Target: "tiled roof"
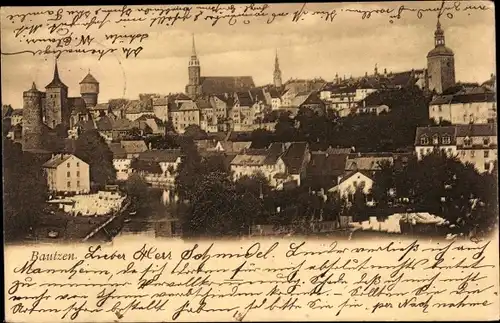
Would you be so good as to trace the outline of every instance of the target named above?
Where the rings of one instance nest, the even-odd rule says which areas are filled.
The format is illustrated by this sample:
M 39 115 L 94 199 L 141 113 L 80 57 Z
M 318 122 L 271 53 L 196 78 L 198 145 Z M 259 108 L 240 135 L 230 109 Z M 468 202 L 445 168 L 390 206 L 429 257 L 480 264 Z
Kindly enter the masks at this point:
M 237 92 L 235 96 L 236 97 L 236 101 L 243 107 L 244 106 L 252 106 L 254 102 L 249 92 Z
M 161 106 L 168 105 L 168 98 L 162 97 L 164 98 L 153 98 L 152 101 L 153 106 Z
M 197 105 L 199 109 L 211 109 L 212 107 L 209 100 L 204 98 L 198 98 L 196 101 L 196 105 Z
M 311 152 L 311 159 L 308 165 L 308 169 L 307 173 L 311 176 L 330 176 L 332 179 L 337 176 L 343 174 L 345 170 L 345 166 L 348 154 L 337 154 L 331 155 L 327 153 L 323 152 Z
M 138 126 L 133 122 L 127 119 L 118 119 L 114 120 L 107 116 L 105 116 L 96 121 L 96 126 L 99 131 L 121 130 L 129 130 L 133 128 L 134 126 Z
M 260 166 L 265 165 L 266 154 L 251 154 L 245 153 L 243 154 L 239 154 L 234 157 L 231 162 L 231 165 L 239 165 L 256 166 Z
M 121 143 L 111 143 L 108 145 L 112 153 L 114 158 L 125 158 L 127 154 L 125 150 L 122 146 Z
M 152 106 L 149 102 L 138 100 L 131 100 L 126 103 L 126 104 L 124 108 L 126 113 L 129 114 L 142 113 L 147 112 L 151 112 L 153 111 Z
M 392 156 L 390 157 L 361 157 L 349 158 L 346 160 L 345 169 L 347 171 L 363 170 L 367 171 L 371 171 L 380 170 L 380 164 L 385 161 L 389 161 L 391 164 L 395 161 Z
M 443 137 L 450 137 L 450 145 L 454 145 L 456 142 L 456 126 L 437 126 L 433 127 L 417 127 L 415 139 L 415 146 L 422 146 L 421 139 L 423 137 L 428 137 L 428 146 L 433 146 L 432 138 L 437 135 L 440 143 L 442 143 Z
M 312 92 L 302 92 L 298 94 L 292 99 L 292 101 L 291 105 L 294 107 L 300 107 L 308 98 L 311 93 Z
M 281 157 L 285 163 L 288 169 L 289 173 L 296 174 L 300 173 L 302 165 L 304 161 L 305 155 L 307 148 L 307 142 L 295 142 L 290 144 L 290 145 L 283 155 Z
M 261 101 L 265 101 L 265 97 L 262 88 L 253 88 L 249 90 L 250 93 L 253 101 L 256 102 Z
M 340 184 L 344 182 L 353 176 L 354 176 L 359 173 L 362 174 L 372 180 L 374 180 L 371 178 L 371 174 L 363 170 L 355 170 L 347 172 L 340 180 L 339 183 Z
M 141 153 L 147 150 L 148 149 L 145 142 L 142 140 L 127 140 L 125 141 L 121 141 L 120 144 L 124 151 L 128 154 L 134 154 Z
M 175 162 L 181 155 L 181 151 L 178 149 L 164 149 L 160 150 L 148 150 L 141 153 L 139 155 L 138 159 L 141 160 L 145 161 L 166 162 Z
M 251 141 L 234 142 L 232 141 L 222 141 L 221 144 L 225 152 L 231 153 L 232 152 L 238 153 L 245 149 L 249 149 L 252 143 Z
M 173 103 L 177 101 L 192 101 L 192 99 L 185 94 L 183 93 L 173 93 L 175 94 L 171 94 L 167 97 L 167 101 L 170 103 Z
M 99 84 L 99 82 L 94 78 L 96 77 L 92 76 L 89 72 L 80 83 L 81 84 L 85 83 L 92 84 Z
M 137 126 L 137 124 L 127 119 L 115 119 L 117 120 L 111 119 L 112 129 L 115 130 L 129 130 L 136 126 Z
M 462 103 L 485 102 L 496 102 L 496 97 L 495 93 L 491 92 L 485 92 L 479 88 L 468 90 L 468 93 L 464 94 L 458 93 L 454 95 L 443 95 L 434 97 L 430 104 L 433 105 L 449 104 Z
M 186 111 L 191 110 L 198 110 L 198 107 L 196 103 L 192 101 L 188 101 L 186 102 L 182 102 L 180 105 L 178 110 Z
M 427 54 L 427 57 L 440 56 L 453 56 L 454 54 L 452 50 L 445 46 L 443 45 L 439 45 L 441 46 L 437 46 L 433 49 Z
M 211 76 L 207 77 L 201 77 L 200 80 L 202 91 L 205 94 L 217 94 L 230 93 L 243 90 L 248 90 L 251 88 L 255 87 L 255 85 L 252 76 L 230 77 L 232 76 L 224 77 Z
M 453 95 L 439 95 L 441 96 L 437 96 L 433 97 L 432 101 L 431 101 L 430 105 L 436 105 L 449 104 L 453 98 Z
M 269 90 L 269 94 L 271 97 L 272 98 L 280 98 L 279 92 L 276 89 L 272 88 L 270 89 Z
M 98 103 L 98 104 L 91 108 L 91 110 L 99 110 L 108 111 L 110 108 L 110 104 L 108 103 Z
M 59 154 L 57 155 L 56 155 L 46 162 L 43 165 L 44 168 L 56 168 L 68 160 L 72 157 L 74 157 L 73 155 L 69 154 Z
M 497 136 L 497 125 L 493 123 L 487 124 L 480 124 L 460 125 L 456 125 L 456 137 L 464 137 L 468 136 L 470 137 L 479 136 L 483 137 L 490 136 Z

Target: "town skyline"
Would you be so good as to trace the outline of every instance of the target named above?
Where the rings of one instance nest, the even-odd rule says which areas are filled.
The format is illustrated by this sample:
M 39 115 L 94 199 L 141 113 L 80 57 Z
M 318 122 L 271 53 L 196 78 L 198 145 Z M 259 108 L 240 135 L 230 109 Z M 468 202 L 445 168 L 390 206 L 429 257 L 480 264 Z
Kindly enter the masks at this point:
M 426 67 L 426 53 L 433 47 L 433 35 L 437 20 L 435 14 L 430 13 L 418 19 L 411 16 L 391 24 L 381 17 L 351 22 L 341 16 L 330 28 L 325 22 L 311 19 L 300 25 L 303 30 L 296 30 L 299 26 L 290 22 L 279 22 L 250 29 L 237 25 L 231 29 L 222 24 L 204 31 L 194 23 L 188 23 L 174 29 L 151 32 L 149 38 L 155 38 L 154 43 L 144 44 L 144 53 L 135 59 L 121 60 L 111 54 L 100 61 L 91 56 L 62 55 L 58 60 L 61 78 L 68 86 L 70 95 L 78 94 L 78 83 L 90 70 L 101 85 L 100 103 L 115 98 L 137 98 L 140 93 L 156 93 L 163 94 L 183 92 L 188 79 L 187 68 L 191 51 L 191 34 L 195 34 L 197 50 L 201 68 L 201 76 L 208 75 L 224 76 L 229 75 L 252 76 L 257 86 L 273 83 L 274 55 L 278 51 L 283 83 L 292 78 L 307 79 L 319 77 L 331 82 L 337 73 L 342 78 L 359 77 L 367 73 L 372 75 L 376 63 L 380 73 L 386 68 L 389 73 Z M 453 19 L 442 17 L 441 21 L 446 37 L 447 46 L 454 50 L 456 58 L 456 79 L 460 82 L 485 82 L 495 70 L 495 49 L 484 45 L 494 40 L 494 17 L 486 11 L 478 11 L 469 16 L 464 13 L 456 13 Z M 39 89 L 43 89 L 51 80 L 55 57 L 16 55 L 2 57 L 3 75 L 2 90 L 3 104 L 10 104 L 15 108 L 22 108 L 22 92 L 28 89 L 34 81 Z M 8 33 L 5 38 L 6 52 L 13 42 L 8 42 Z M 259 37 L 257 32 L 266 32 L 266 37 Z M 372 40 L 374 31 L 378 36 L 377 41 Z M 329 8 L 336 8 L 335 4 L 328 4 Z M 362 32 L 373 31 L 368 36 Z M 176 46 L 157 45 L 168 43 Z M 368 44 L 370 51 L 365 51 Z

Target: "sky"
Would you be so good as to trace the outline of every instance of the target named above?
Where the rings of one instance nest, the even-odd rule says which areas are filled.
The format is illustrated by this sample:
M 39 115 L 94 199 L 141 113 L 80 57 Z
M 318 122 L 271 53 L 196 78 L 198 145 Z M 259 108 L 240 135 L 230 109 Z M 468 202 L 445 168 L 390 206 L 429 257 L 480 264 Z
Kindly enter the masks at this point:
M 113 25 L 91 33 L 100 48 L 111 47 L 104 34 L 121 33 L 139 33 L 148 32 L 149 36 L 141 45 L 145 48 L 137 57 L 127 59 L 119 52 L 105 56 L 99 61 L 95 55 L 63 54 L 58 60 L 60 77 L 69 88 L 69 96 L 79 96 L 79 83 L 89 70 L 100 83 L 99 102 L 105 102 L 111 98 L 137 98 L 140 93 L 154 93 L 165 94 L 183 91 L 188 81 L 187 67 L 191 52 L 192 34 L 196 35 L 196 45 L 202 76 L 252 76 L 257 86 L 272 83 L 275 51 L 278 52 L 283 79 L 320 77 L 332 81 L 336 73 L 340 76 L 363 76 L 365 72 L 372 73 L 376 63 L 381 72 L 385 68 L 393 72 L 422 68 L 426 68 L 426 55 L 434 46 L 434 32 L 437 20 L 437 12 L 426 12 L 420 20 L 415 13 L 409 12 L 390 24 L 388 15 L 374 14 L 368 19 L 361 19 L 361 15 L 353 13 L 348 14 L 340 11 L 347 8 L 374 10 L 383 8 L 414 7 L 439 7 L 440 2 L 421 2 L 355 3 L 306 4 L 308 11 L 337 9 L 338 15 L 329 23 L 316 16 L 306 15 L 304 20 L 295 23 L 288 17 L 268 24 L 263 20 L 253 20 L 248 24 L 238 23 L 232 26 L 222 21 L 213 27 L 205 21 L 179 23 L 172 27 L 165 26 L 145 27 L 139 24 Z M 455 52 L 456 81 L 471 82 L 485 82 L 495 70 L 495 31 L 493 3 L 483 2 L 490 10 L 463 10 L 469 3 L 461 2 L 461 11 L 454 11 L 452 20 L 444 15 L 440 20 L 445 33 L 446 45 Z M 2 104 L 10 104 L 15 108 L 22 108 L 22 92 L 30 88 L 33 81 L 41 91 L 52 79 L 55 59 L 53 55 L 42 56 L 23 54 L 2 56 Z M 7 15 L 21 12 L 47 10 L 51 8 L 8 8 L 2 7 L 1 40 L 2 53 L 31 49 L 14 37 L 13 30 L 22 24 L 8 21 Z M 269 12 L 293 12 L 303 5 L 296 4 L 272 4 Z M 31 23 L 47 23 L 41 16 L 30 16 Z M 75 9 L 94 10 L 98 7 L 80 7 Z M 482 4 L 474 0 L 473 5 Z M 82 29 L 74 29 L 77 34 Z M 37 49 L 46 46 L 36 45 Z M 43 36 L 49 35 L 41 31 Z

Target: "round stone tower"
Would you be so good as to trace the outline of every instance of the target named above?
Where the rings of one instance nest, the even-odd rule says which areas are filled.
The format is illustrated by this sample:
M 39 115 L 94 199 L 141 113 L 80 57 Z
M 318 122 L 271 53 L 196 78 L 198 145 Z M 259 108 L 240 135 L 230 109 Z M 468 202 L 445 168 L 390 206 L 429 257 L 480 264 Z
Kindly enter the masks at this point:
M 23 110 L 22 133 L 22 142 L 23 150 L 39 149 L 43 149 L 43 131 L 42 108 L 42 97 L 43 93 L 37 90 L 34 81 L 30 90 L 23 92 Z
M 99 88 L 99 82 L 89 73 L 85 77 L 80 83 L 80 93 L 82 98 L 85 102 L 87 107 L 93 107 L 97 104 L 98 100 Z

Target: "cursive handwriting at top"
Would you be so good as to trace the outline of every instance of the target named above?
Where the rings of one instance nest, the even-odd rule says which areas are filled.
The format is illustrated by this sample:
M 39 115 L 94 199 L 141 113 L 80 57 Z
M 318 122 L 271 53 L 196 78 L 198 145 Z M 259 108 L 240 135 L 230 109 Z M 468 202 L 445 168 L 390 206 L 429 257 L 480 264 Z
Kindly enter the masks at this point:
M 454 19 L 456 14 L 461 13 L 468 15 L 475 12 L 491 10 L 491 8 L 483 4 L 465 4 L 459 1 L 443 1 L 418 7 L 406 4 L 398 6 L 394 5 L 372 9 L 368 9 L 359 5 L 327 10 L 313 10 L 311 5 L 304 3 L 290 10 L 280 10 L 278 5 L 273 4 L 209 5 L 177 5 L 157 7 L 130 7 L 126 5 L 114 7 L 102 7 L 93 10 L 76 8 L 59 8 L 52 10 L 35 10 L 27 12 L 14 12 L 6 15 L 6 21 L 15 27 L 12 35 L 20 44 L 18 50 L 6 51 L 2 49 L 2 55 L 13 55 L 28 54 L 45 56 L 46 55 L 89 55 L 96 56 L 99 60 L 110 54 L 119 55 L 126 59 L 139 57 L 148 50 L 149 34 L 165 28 L 171 28 L 181 24 L 190 23 L 203 24 L 214 27 L 224 24 L 228 26 L 249 25 L 260 23 L 268 25 L 281 21 L 299 24 L 308 19 L 315 19 L 319 22 L 334 23 L 340 15 L 366 20 L 376 17 L 386 17 L 391 24 L 406 17 L 421 19 L 427 14 Z M 91 37 L 92 41 L 81 41 L 82 37 Z M 130 31 L 131 27 L 141 32 Z

